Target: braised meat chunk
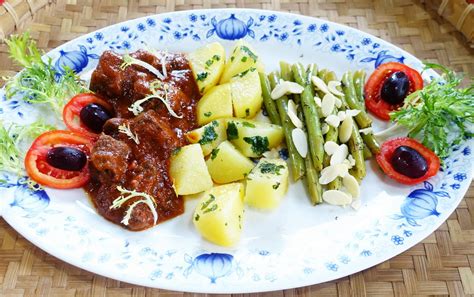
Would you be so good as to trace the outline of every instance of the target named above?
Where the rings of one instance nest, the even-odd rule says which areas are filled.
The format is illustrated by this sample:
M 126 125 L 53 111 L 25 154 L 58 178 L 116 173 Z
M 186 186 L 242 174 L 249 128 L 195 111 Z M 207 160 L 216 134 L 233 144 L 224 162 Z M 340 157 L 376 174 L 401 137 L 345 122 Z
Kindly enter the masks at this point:
M 149 228 L 184 212 L 183 199 L 176 195 L 169 173 L 170 157 L 174 150 L 186 144 L 184 133 L 197 127 L 195 107 L 200 96 L 189 66 L 183 55 L 164 53 L 153 54 L 145 51 L 139 51 L 129 55 L 142 61 L 165 73 L 161 79 L 144 67 L 132 64 L 124 67 L 122 57 L 108 50 L 102 56 L 97 67 L 92 76 L 90 88 L 112 105 L 117 116 L 107 121 L 103 128 L 103 132 L 95 144 L 90 157 L 91 181 L 86 188 L 99 214 L 105 218 L 130 230 L 137 231 Z

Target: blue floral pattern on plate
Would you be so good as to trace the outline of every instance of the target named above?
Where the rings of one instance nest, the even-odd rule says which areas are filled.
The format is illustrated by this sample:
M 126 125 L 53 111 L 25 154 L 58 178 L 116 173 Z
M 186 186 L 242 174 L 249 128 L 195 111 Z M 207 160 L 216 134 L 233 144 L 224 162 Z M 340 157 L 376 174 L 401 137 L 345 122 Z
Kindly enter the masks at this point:
M 316 222 L 294 229 L 286 229 L 295 220 L 304 225 L 304 215 L 296 215 L 284 223 L 277 222 L 279 229 L 265 230 L 255 236 L 247 236 L 244 243 L 235 248 L 224 248 L 213 246 L 199 239 L 194 232 L 178 238 L 177 230 L 192 230 L 190 211 L 178 218 L 143 233 L 130 233 L 105 221 L 96 214 L 81 190 L 62 192 L 45 189 L 33 192 L 21 178 L 7 177 L 0 188 L 2 214 L 8 223 L 39 247 L 70 263 L 94 272 L 137 284 L 176 290 L 217 293 L 249 292 L 281 289 L 328 281 L 374 265 L 411 247 L 438 227 L 456 207 L 468 187 L 471 177 L 472 139 L 461 146 L 453 148 L 453 153 L 445 162 L 444 170 L 424 184 L 413 187 L 383 188 L 369 203 L 364 202 L 375 194 L 365 189 L 381 185 L 380 178 L 371 173 L 363 185 L 363 205 L 356 215 L 349 209 L 341 209 L 325 205 L 314 208 L 307 203 L 298 211 L 307 211 L 313 219 L 325 215 L 324 228 L 320 228 L 322 222 Z M 82 75 L 94 69 L 101 53 L 107 49 L 123 53 L 150 46 L 174 50 L 183 48 L 187 50 L 215 41 L 221 41 L 228 49 L 235 40 L 244 39 L 263 51 L 262 56 L 276 52 L 294 59 L 300 58 L 332 65 L 338 71 L 361 68 L 371 71 L 380 64 L 390 61 L 403 62 L 420 69 L 421 63 L 411 55 L 373 36 L 329 22 L 297 15 L 256 10 L 196 10 L 147 17 L 122 23 L 88 34 L 58 48 L 48 54 L 53 60 L 59 72 L 66 66 Z M 16 99 L 7 101 L 0 89 L 0 120 L 28 123 L 25 115 L 36 117 L 46 113 Z M 298 184 L 292 186 L 284 203 L 292 203 L 305 196 L 303 187 Z M 280 156 L 287 158 L 288 151 L 280 150 Z M 248 209 L 247 215 L 251 218 L 257 214 Z M 256 226 L 247 226 L 243 229 L 248 230 Z

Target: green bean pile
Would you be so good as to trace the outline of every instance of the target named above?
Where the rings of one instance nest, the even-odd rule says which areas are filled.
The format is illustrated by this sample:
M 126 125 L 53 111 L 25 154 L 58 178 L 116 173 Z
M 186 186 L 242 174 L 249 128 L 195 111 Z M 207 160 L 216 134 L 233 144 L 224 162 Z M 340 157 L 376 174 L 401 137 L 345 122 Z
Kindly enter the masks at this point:
M 317 64 L 311 64 L 305 67 L 300 63 L 291 65 L 285 62 L 280 62 L 280 71 L 275 71 L 267 75 L 260 73 L 260 78 L 265 108 L 272 123 L 283 126 L 289 157 L 289 164 L 294 182 L 303 178 L 311 201 L 313 205 L 322 203 L 323 186 L 319 182 L 321 170 L 329 165 L 331 157 L 324 151 L 324 144 L 329 141 L 340 144 L 339 137 L 339 128 L 329 125 L 326 133 L 321 129 L 325 124 L 321 107 L 316 103 L 315 96 L 322 98 L 326 94 L 312 83 L 312 77 L 317 76 L 327 84 L 331 81 L 339 81 L 334 72 L 326 69 L 318 69 Z M 340 86 L 335 87 L 345 96 L 336 96 L 340 101 L 339 107 L 335 106 L 331 114 L 336 116 L 339 111 L 356 110 L 361 111 L 354 117 L 350 137 L 347 144 L 350 153 L 356 164 L 348 171 L 360 183 L 366 174 L 365 160 L 380 152 L 379 144 L 370 130 L 372 121 L 365 110 L 363 92 L 366 75 L 363 70 L 352 72 L 347 72 L 343 75 Z M 298 117 L 303 123 L 307 136 L 309 151 L 304 159 L 296 149 L 292 137 L 292 131 L 296 128 L 288 115 L 288 100 L 293 100 L 298 106 Z M 305 88 L 301 94 L 288 94 L 274 100 L 270 97 L 272 90 L 277 86 L 281 79 L 288 81 L 295 82 Z M 339 190 L 342 186 L 342 178 L 338 177 L 324 187 L 328 190 Z M 360 133 L 360 129 L 365 129 L 364 133 Z

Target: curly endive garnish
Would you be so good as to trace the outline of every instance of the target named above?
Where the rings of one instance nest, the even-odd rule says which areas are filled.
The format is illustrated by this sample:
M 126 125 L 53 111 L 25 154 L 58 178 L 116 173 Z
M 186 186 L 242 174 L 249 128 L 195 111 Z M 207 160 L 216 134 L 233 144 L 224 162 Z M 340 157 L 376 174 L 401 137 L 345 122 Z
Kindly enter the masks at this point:
M 138 136 L 131 131 L 129 123 L 125 124 L 126 123 L 122 124 L 118 127 L 118 131 L 121 133 L 126 134 L 129 138 L 130 139 L 134 141 L 137 145 L 141 143 L 140 142 Z
M 132 65 L 137 65 L 142 67 L 146 69 L 152 73 L 157 76 L 158 79 L 163 80 L 166 78 L 166 75 L 162 74 L 160 71 L 150 64 L 146 62 L 132 57 L 128 54 L 126 54 L 121 58 L 123 58 L 123 62 L 120 67 L 123 70 Z
M 122 194 L 112 202 L 110 209 L 115 209 L 120 208 L 123 204 L 131 199 L 138 197 L 144 198 L 143 199 L 138 200 L 131 204 L 126 211 L 124 216 L 121 222 L 122 223 L 127 226 L 129 223 L 133 209 L 139 204 L 142 203 L 146 204 L 152 212 L 154 220 L 155 225 L 158 219 L 158 215 L 155 208 L 156 202 L 153 197 L 146 193 L 134 191 L 127 190 L 120 186 L 117 186 L 117 190 Z
M 161 100 L 166 107 L 169 113 L 174 117 L 178 118 L 182 118 L 182 115 L 177 115 L 171 107 L 169 102 L 168 95 L 169 85 L 161 82 L 157 80 L 151 83 L 150 88 L 151 94 L 142 99 L 135 101 L 128 109 L 136 116 L 145 110 L 143 109 L 142 104 L 151 99 L 155 98 Z

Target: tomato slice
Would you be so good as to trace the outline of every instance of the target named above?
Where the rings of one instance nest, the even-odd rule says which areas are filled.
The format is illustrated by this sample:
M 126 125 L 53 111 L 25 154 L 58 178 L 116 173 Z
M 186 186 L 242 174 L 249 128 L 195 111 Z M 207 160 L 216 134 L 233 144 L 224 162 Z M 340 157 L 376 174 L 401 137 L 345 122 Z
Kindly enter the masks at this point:
M 439 171 L 440 165 L 440 161 L 437 155 L 422 144 L 411 138 L 402 137 L 396 138 L 387 141 L 382 144 L 380 153 L 376 157 L 377 162 L 387 176 L 403 184 L 412 185 L 422 182 L 435 175 Z M 407 146 L 419 152 L 427 162 L 428 169 L 424 175 L 418 178 L 411 178 L 396 171 L 391 164 L 391 160 L 395 150 L 401 146 Z
M 89 137 L 69 131 L 59 130 L 54 130 L 42 134 L 33 142 L 25 157 L 25 168 L 30 178 L 42 185 L 54 188 L 63 189 L 78 188 L 83 186 L 88 182 L 90 177 L 89 168 L 87 164 L 79 171 L 70 171 L 52 167 L 46 160 L 48 151 L 52 148 L 60 146 L 72 147 L 80 150 L 89 156 L 93 145 L 93 140 Z
M 89 128 L 81 121 L 80 116 L 81 110 L 86 106 L 92 103 L 100 105 L 112 114 L 113 109 L 111 105 L 99 97 L 98 95 L 90 93 L 83 93 L 75 96 L 67 103 L 63 110 L 63 120 L 69 130 L 78 133 L 83 134 L 90 137 L 96 137 L 99 135 Z
M 364 91 L 365 99 L 365 104 L 368 110 L 381 119 L 386 121 L 390 120 L 390 112 L 399 108 L 399 105 L 392 105 L 381 99 L 381 93 L 382 87 L 387 78 L 394 72 L 401 71 L 405 73 L 409 80 L 409 89 L 408 94 L 420 89 L 423 88 L 423 80 L 419 72 L 403 64 L 396 62 L 390 62 L 381 65 L 372 73 L 365 85 Z

